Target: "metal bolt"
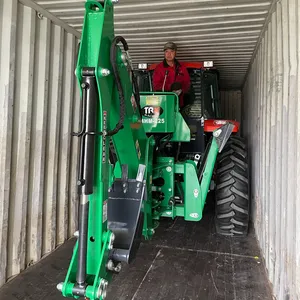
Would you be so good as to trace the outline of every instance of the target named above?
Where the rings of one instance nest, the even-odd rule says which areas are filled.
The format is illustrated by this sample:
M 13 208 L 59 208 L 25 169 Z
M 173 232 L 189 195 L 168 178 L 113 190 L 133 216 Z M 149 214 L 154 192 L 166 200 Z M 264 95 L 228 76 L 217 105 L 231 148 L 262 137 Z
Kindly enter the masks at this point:
M 102 295 L 102 299 L 104 300 L 107 296 L 107 291 L 108 283 L 106 280 L 104 283 Z
M 118 273 L 121 271 L 121 267 L 122 267 L 121 263 L 119 263 L 115 266 L 112 260 L 109 260 L 106 265 L 106 268 L 110 271 L 112 271 Z
M 112 260 L 110 260 L 108 261 L 106 266 L 109 271 L 113 271 L 114 269 L 114 264 Z
M 63 286 L 64 283 L 63 282 L 59 283 L 58 283 L 56 287 L 58 291 L 59 290 L 61 293 Z
M 112 0 L 113 5 L 114 4 L 118 4 L 119 0 Z
M 111 72 L 107 69 L 103 69 L 105 68 L 101 69 L 101 75 L 104 76 L 108 76 L 110 73 Z
M 115 234 L 113 233 L 111 233 L 110 240 L 109 239 L 108 249 L 111 250 L 113 249 L 113 245 L 115 238 Z
M 128 57 L 124 54 L 122 54 L 121 57 L 122 61 L 127 68 L 128 65 L 127 60 L 128 62 Z
M 126 57 L 123 53 L 121 56 L 121 58 L 124 64 L 125 62 L 126 64 Z
M 171 172 L 172 170 L 172 169 L 169 165 L 166 169 L 167 172 Z
M 98 298 L 102 297 L 102 299 L 105 299 L 107 295 L 107 289 L 108 283 L 105 279 L 101 279 L 97 293 L 97 296 Z
M 43 14 L 39 12 L 38 11 L 37 16 L 38 18 L 42 20 L 43 18 Z
M 121 263 L 118 263 L 116 267 L 115 268 L 115 272 L 119 273 L 120 272 L 122 267 Z
M 79 231 L 76 231 L 74 234 L 74 236 L 78 238 L 79 236 Z
M 193 194 L 194 192 L 194 197 L 197 198 L 199 193 L 198 189 L 194 189 Z
M 222 131 L 223 130 L 220 129 L 216 130 L 213 134 L 214 137 L 219 137 L 222 132 Z

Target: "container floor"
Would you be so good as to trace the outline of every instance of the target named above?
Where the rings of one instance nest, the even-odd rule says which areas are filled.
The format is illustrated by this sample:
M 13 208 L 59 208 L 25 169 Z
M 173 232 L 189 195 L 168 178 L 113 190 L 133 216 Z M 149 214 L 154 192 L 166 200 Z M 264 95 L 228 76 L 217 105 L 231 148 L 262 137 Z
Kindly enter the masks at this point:
M 208 208 L 202 220 L 198 223 L 186 222 L 179 218 L 174 220 L 164 219 L 158 228 L 152 241 L 146 241 L 142 243 L 135 261 L 130 265 L 124 265 L 120 274 L 114 277 L 109 286 L 107 300 L 236 300 L 250 300 L 254 299 L 269 300 L 273 299 L 256 239 L 252 228 L 248 237 L 240 239 L 224 238 L 216 235 L 213 220 L 213 210 Z M 56 251 L 9 282 L 0 289 L 0 299 L 11 300 L 60 300 L 65 299 L 56 289 L 56 284 L 64 280 L 74 244 L 74 238 L 60 247 Z

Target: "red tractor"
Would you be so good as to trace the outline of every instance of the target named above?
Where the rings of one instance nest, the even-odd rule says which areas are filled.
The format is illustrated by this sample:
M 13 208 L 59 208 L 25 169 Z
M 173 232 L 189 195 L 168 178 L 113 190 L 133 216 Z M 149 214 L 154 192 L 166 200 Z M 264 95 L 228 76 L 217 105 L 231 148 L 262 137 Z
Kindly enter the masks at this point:
M 212 133 L 228 121 L 234 124 L 233 132 L 222 153 L 218 156 L 212 183 L 210 189 L 215 191 L 216 215 L 216 229 L 219 234 L 233 236 L 241 236 L 246 235 L 248 230 L 250 203 L 249 192 L 248 156 L 244 138 L 240 137 L 239 132 L 240 124 L 236 121 L 223 119 L 220 110 L 219 75 L 219 71 L 213 67 L 213 62 L 181 62 L 187 69 L 189 73 L 191 81 L 191 87 L 189 92 L 184 97 L 184 105 L 180 111 L 191 131 L 191 142 L 187 143 L 173 143 L 167 144 L 165 148 L 169 155 L 174 156 L 178 161 L 189 159 L 199 162 L 204 161 L 207 154 L 205 150 L 209 149 L 208 145 L 211 139 Z M 146 92 L 153 91 L 152 84 L 152 76 L 157 64 L 139 64 L 135 74 L 136 75 L 140 92 Z

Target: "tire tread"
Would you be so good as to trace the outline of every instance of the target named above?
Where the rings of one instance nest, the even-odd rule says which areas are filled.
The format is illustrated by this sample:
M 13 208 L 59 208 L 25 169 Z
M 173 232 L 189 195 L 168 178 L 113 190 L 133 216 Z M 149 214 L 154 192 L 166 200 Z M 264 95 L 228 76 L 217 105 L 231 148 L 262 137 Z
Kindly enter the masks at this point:
M 217 159 L 217 168 L 216 172 L 217 178 L 216 186 L 215 213 L 215 224 L 217 233 L 226 236 L 246 236 L 248 232 L 249 222 L 249 214 L 250 208 L 248 162 L 247 148 L 244 139 L 234 136 L 229 139 L 222 152 Z

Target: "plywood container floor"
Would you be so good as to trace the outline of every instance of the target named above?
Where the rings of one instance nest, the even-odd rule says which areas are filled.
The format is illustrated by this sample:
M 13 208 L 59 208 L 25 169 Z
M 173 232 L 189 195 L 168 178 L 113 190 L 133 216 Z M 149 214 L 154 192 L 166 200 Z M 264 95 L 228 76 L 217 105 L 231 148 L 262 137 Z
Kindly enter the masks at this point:
M 253 299 L 272 300 L 271 291 L 257 243 L 252 228 L 247 238 L 239 239 L 224 238 L 216 235 L 213 223 L 213 210 L 208 207 L 201 222 L 197 223 L 185 222 L 181 219 L 162 221 L 152 241 L 146 241 L 142 243 L 135 261 L 130 265 L 123 266 L 121 273 L 114 278 L 109 287 L 107 300 L 192 300 L 196 299 L 207 300 L 248 300 Z M 1 299 L 10 300 L 20 299 L 25 300 L 60 300 L 64 299 L 56 289 L 56 284 L 64 280 L 75 240 L 70 240 L 60 247 L 56 251 L 9 282 L 0 289 Z

